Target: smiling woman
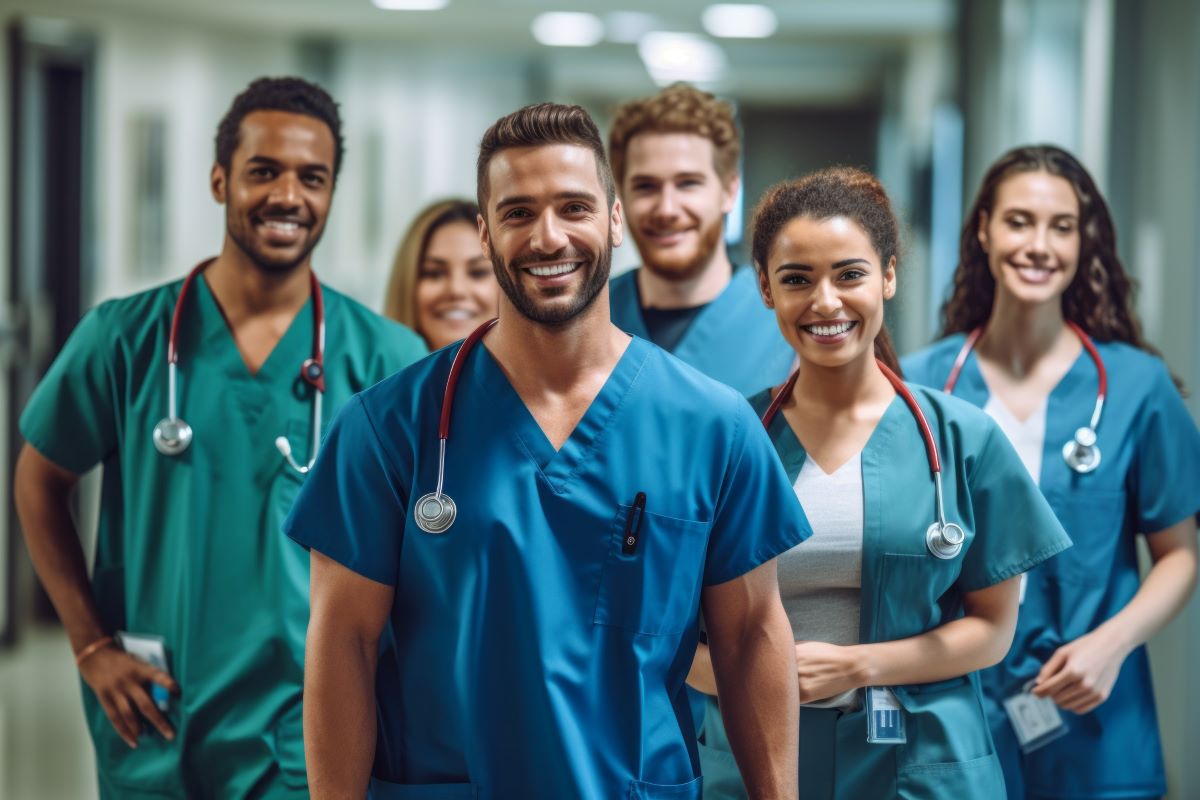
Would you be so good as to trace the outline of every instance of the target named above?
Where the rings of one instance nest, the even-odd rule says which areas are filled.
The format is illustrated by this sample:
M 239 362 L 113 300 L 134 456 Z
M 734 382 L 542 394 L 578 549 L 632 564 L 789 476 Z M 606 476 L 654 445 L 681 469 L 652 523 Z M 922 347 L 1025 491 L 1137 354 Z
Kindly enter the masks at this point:
M 405 233 L 396 254 L 385 298 L 384 315 L 416 329 L 432 351 L 461 339 L 497 312 L 498 288 L 491 265 L 480 248 L 477 232 L 478 207 L 468 200 L 446 199 L 427 205 L 415 218 Z

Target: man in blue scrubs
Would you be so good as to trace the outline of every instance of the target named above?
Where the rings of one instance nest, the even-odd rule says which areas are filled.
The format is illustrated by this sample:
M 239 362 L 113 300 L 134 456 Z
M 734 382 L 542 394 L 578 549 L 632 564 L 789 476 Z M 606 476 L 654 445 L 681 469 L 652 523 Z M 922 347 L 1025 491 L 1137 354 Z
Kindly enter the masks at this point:
M 498 323 L 462 358 L 446 435 L 444 491 L 457 505 L 457 518 L 442 533 L 425 532 L 413 518 L 418 499 L 439 487 L 439 421 L 452 362 L 466 345 L 444 349 L 363 393 L 338 417 L 284 528 L 312 551 L 311 616 L 306 657 L 304 740 L 313 797 L 434 798 L 701 798 L 694 728 L 683 686 L 696 646 L 697 614 L 703 604 L 732 749 L 754 798 L 796 797 L 797 687 L 790 628 L 778 597 L 773 557 L 806 538 L 810 530 L 761 425 L 741 396 L 610 323 L 607 281 L 612 249 L 622 241 L 621 212 L 596 126 L 580 107 L 543 104 L 522 109 L 496 122 L 483 136 L 478 163 L 481 241 L 503 289 Z
M 733 209 L 739 190 L 740 141 L 732 106 L 686 84 L 675 84 L 653 96 L 628 103 L 618 110 L 609 137 L 609 154 L 629 228 L 642 259 L 642 266 L 614 278 L 611 287 L 612 320 L 623 331 L 648 339 L 707 375 L 748 395 L 785 381 L 796 357 L 779 332 L 774 316 L 761 302 L 752 268 L 732 266 L 723 236 L 726 215 Z

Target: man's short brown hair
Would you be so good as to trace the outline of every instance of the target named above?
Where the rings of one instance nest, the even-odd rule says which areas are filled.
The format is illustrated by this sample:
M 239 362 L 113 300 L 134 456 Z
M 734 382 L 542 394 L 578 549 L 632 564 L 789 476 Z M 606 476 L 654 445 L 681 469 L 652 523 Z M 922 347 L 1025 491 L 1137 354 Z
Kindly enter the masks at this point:
M 560 144 L 578 145 L 590 149 L 595 157 L 598 178 L 604 188 L 609 208 L 612 208 L 616 195 L 615 185 L 598 128 L 586 110 L 579 106 L 550 103 L 542 103 L 524 107 L 496 121 L 482 136 L 477 163 L 477 197 L 480 210 L 486 220 L 488 216 L 488 201 L 490 190 L 488 171 L 491 161 L 497 153 L 505 149 Z
M 721 181 L 728 184 L 737 174 L 741 145 L 733 107 L 711 94 L 684 83 L 676 83 L 651 96 L 626 103 L 617 110 L 609 136 L 609 159 L 618 184 L 624 181 L 626 151 L 629 143 L 636 135 L 644 133 L 688 133 L 697 135 L 712 141 L 714 153 L 714 168 Z

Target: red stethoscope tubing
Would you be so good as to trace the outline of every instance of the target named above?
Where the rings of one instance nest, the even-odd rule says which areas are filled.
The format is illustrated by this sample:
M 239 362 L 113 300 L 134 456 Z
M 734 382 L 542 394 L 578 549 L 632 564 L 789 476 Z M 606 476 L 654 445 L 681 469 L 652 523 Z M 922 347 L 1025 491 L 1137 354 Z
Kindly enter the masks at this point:
M 941 470 L 940 460 L 936 443 L 926 418 L 917 402 L 901 378 L 897 375 L 881 361 L 877 359 L 876 362 L 881 371 L 909 408 L 920 429 L 932 474 L 940 474 Z M 762 417 L 763 427 L 768 427 L 788 397 L 790 397 L 800 372 L 796 369 L 781 388 Z
M 322 289 L 315 273 L 310 270 L 311 291 L 313 300 L 314 330 L 312 356 L 303 363 L 300 374 L 303 380 L 320 392 L 325 392 L 324 371 L 325 319 Z M 216 259 L 209 259 L 195 266 L 185 278 L 175 304 L 169 335 L 167 359 L 168 365 L 179 364 L 178 336 L 185 302 L 196 277 L 206 269 Z M 310 369 L 314 364 L 317 369 Z
M 1067 321 L 1066 324 L 1077 336 L 1096 367 L 1098 379 L 1097 399 L 1089 426 L 1094 433 L 1099 423 L 1103 406 L 1106 400 L 1108 385 L 1106 367 L 1090 336 L 1075 322 Z M 984 332 L 985 326 L 979 326 L 970 332 L 958 353 L 943 388 L 944 393 L 952 394 L 967 359 Z
M 453 359 L 449 375 L 445 386 L 440 416 L 438 438 L 444 442 L 449 439 L 453 400 L 455 396 L 458 381 L 470 351 L 491 329 L 498 322 L 498 318 L 493 318 L 477 328 L 466 338 Z M 441 482 L 439 478 L 439 487 Z

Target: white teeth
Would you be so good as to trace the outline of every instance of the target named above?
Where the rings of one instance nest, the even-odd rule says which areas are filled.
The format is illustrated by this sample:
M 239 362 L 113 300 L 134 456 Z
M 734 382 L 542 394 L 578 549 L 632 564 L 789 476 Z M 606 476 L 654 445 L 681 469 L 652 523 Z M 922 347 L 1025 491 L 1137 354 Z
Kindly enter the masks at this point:
M 290 233 L 298 230 L 299 226 L 296 222 L 291 222 L 271 220 L 268 220 L 263 223 L 265 227 L 278 231 Z
M 548 277 L 565 274 L 573 271 L 580 265 L 575 262 L 568 263 L 535 267 L 530 267 L 529 270 L 533 275 L 540 277 Z
M 471 319 L 474 315 L 470 310 L 464 309 L 451 309 L 439 313 L 437 316 L 443 319 L 457 321 Z
M 852 326 L 853 322 L 846 322 L 834 325 L 815 325 L 803 326 L 815 335 L 824 336 L 835 336 L 847 332 Z

